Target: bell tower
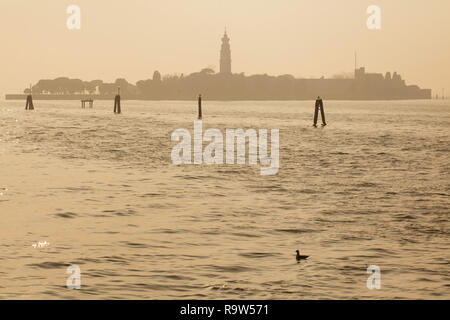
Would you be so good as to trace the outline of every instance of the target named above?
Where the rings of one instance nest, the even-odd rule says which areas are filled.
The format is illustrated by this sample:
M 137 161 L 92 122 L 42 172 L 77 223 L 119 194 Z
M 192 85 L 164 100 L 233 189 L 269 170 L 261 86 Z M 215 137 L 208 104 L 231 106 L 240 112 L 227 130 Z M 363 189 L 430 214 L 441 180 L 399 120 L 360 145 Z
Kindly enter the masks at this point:
M 220 57 L 220 73 L 225 74 L 231 74 L 231 55 L 230 42 L 229 44 L 230 39 L 228 36 L 226 30 L 222 39 L 222 43 Z

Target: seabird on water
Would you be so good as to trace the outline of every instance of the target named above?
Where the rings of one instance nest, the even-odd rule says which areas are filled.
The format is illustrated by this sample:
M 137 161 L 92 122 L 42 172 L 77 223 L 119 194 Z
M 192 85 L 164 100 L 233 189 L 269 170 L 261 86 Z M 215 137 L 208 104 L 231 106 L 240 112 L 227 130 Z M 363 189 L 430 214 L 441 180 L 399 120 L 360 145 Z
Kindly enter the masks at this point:
M 296 260 L 298 261 L 307 259 L 309 256 L 301 255 L 300 256 L 300 251 L 298 250 L 296 250 L 297 255 L 296 256 Z

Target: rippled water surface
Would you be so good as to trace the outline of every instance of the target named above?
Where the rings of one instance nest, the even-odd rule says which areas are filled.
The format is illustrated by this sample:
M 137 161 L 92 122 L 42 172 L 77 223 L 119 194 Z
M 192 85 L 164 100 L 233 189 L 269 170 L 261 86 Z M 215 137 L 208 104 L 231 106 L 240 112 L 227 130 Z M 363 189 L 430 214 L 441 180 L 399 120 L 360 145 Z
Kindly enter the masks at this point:
M 280 129 L 280 170 L 277 176 L 261 176 L 258 166 L 227 165 L 215 166 L 175 166 L 170 161 L 172 131 L 178 128 L 192 130 L 197 108 L 195 102 L 147 102 L 123 101 L 123 115 L 112 114 L 112 101 L 96 101 L 93 109 L 81 109 L 79 102 L 35 101 L 36 111 L 24 111 L 24 102 L 0 101 L 0 298 L 153 299 L 321 299 L 450 298 L 449 206 L 450 202 L 450 106 L 448 101 L 360 102 L 324 102 L 329 127 L 315 129 L 311 127 L 313 102 L 204 102 L 203 128 L 255 128 Z M 66 268 L 74 263 L 81 268 L 82 290 L 68 290 Z M 368 265 L 381 267 L 381 290 L 367 290 Z M 297 247 L 311 259 L 300 263 L 294 261 Z M 46 246 L 33 246 L 40 241 L 48 241 Z

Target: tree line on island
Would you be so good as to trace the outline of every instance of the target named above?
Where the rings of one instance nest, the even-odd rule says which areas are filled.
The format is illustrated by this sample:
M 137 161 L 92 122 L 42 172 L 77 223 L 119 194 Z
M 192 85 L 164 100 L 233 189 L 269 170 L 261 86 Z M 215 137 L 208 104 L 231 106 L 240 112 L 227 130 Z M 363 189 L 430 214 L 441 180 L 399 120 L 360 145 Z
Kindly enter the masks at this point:
M 239 74 L 227 74 L 215 73 L 213 69 L 206 68 L 198 72 L 186 76 L 182 75 L 168 75 L 162 76 L 160 72 L 155 71 L 152 79 L 140 80 L 135 84 L 129 83 L 126 79 L 120 78 L 113 83 L 106 83 L 101 80 L 85 81 L 78 79 L 70 79 L 66 77 L 60 77 L 53 80 L 41 80 L 32 87 L 32 94 L 51 95 L 93 95 L 108 96 L 116 94 L 119 86 L 122 97 L 155 99 L 172 98 L 191 98 L 200 93 L 199 90 L 210 97 L 215 96 L 230 98 L 246 95 L 260 96 L 263 93 L 277 92 L 280 96 L 286 96 L 293 87 L 295 79 L 292 75 L 275 76 L 263 75 L 255 75 L 247 77 L 243 73 Z M 24 93 L 28 94 L 31 89 L 25 89 Z

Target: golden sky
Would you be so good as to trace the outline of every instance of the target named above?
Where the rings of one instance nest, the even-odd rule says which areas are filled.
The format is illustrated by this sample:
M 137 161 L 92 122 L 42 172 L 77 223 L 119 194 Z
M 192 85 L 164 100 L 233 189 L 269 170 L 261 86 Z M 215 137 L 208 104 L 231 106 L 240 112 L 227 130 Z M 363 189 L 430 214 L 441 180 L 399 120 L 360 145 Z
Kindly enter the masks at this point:
M 397 71 L 411 84 L 416 84 L 424 88 L 431 88 L 440 94 L 443 87 L 450 97 L 450 0 L 277 0 L 66 0 L 1 0 L 0 7 L 0 94 L 20 92 L 29 84 L 43 78 L 54 78 L 60 76 L 76 77 L 85 80 L 102 79 L 110 82 L 122 76 L 131 82 L 152 77 L 153 71 L 158 70 L 163 74 L 195 72 L 212 65 L 218 72 L 220 40 L 226 26 L 231 40 L 233 72 L 249 74 L 292 74 L 297 77 L 328 77 L 345 72 L 352 72 L 354 67 L 354 51 L 358 52 L 358 64 L 371 72 Z M 367 30 L 367 6 L 380 5 L 382 17 L 382 30 Z M 81 8 L 81 30 L 69 30 L 66 25 L 68 15 L 65 10 L 73 3 Z

